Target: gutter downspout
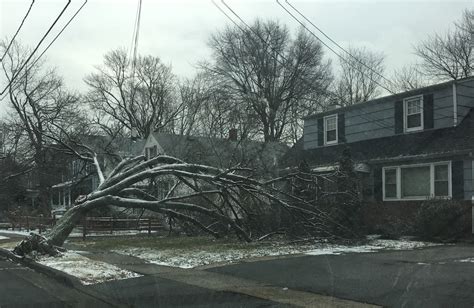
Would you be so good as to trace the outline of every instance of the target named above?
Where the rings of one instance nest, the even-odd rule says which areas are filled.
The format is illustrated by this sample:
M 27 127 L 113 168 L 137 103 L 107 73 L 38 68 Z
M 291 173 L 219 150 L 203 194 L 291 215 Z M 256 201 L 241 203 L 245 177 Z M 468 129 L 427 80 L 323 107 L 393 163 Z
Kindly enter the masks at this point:
M 454 80 L 452 85 L 453 97 L 453 126 L 457 126 L 458 122 L 457 117 L 457 94 L 456 83 Z

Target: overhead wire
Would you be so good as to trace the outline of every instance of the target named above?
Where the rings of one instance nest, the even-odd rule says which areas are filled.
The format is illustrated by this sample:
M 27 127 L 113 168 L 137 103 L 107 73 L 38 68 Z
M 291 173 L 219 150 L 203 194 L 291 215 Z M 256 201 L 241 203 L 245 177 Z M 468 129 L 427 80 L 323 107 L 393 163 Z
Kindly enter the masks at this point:
M 31 69 L 40 59 L 63 32 L 69 25 L 72 21 L 74 19 L 75 19 L 78 14 L 86 4 L 88 1 L 89 0 L 84 0 L 84 2 L 73 15 L 68 21 L 62 28 L 60 31 L 53 39 L 43 51 L 35 60 L 32 64 L 29 69 Z
M 327 48 L 342 60 L 348 64 L 351 65 L 346 59 L 327 44 L 312 31 L 302 22 L 284 6 L 281 4 L 279 0 L 276 0 L 277 4 L 281 7 L 294 19 L 306 30 L 314 37 L 319 41 Z M 379 86 L 387 91 L 392 94 L 396 94 L 390 89 L 386 87 L 374 79 L 369 76 L 366 75 L 370 80 Z M 354 67 L 357 70 L 362 74 L 364 74 L 361 70 Z
M 32 1 L 27 12 L 23 18 L 20 24 L 11 40 L 6 49 L 4 53 L 0 59 L 0 62 L 2 62 L 4 57 L 5 57 L 19 32 L 21 29 L 31 10 L 35 2 L 35 0 L 32 0 Z
M 225 7 L 245 25 L 251 31 L 264 42 L 266 41 L 248 25 L 224 0 L 221 0 L 221 1 Z M 392 125 L 388 124 L 382 125 L 384 124 L 378 123 L 380 122 L 384 122 L 385 124 L 384 120 L 381 121 L 377 119 L 370 119 L 367 117 L 362 116 L 365 120 L 369 120 L 368 121 L 373 123 L 380 128 L 384 129 L 388 129 L 393 127 Z M 230 20 L 242 31 L 245 33 L 247 32 L 239 25 L 227 14 L 212 0 L 212 3 Z M 282 55 L 278 50 L 274 49 L 275 50 L 271 50 L 274 52 L 283 59 L 287 62 L 289 62 L 288 61 L 285 56 Z M 271 55 L 272 56 L 282 65 L 287 65 L 279 60 L 277 56 Z M 309 82 L 305 79 L 304 79 L 300 76 L 299 79 L 306 83 L 308 83 Z
M 7 85 L 0 93 L 0 95 L 3 95 L 7 89 L 11 86 L 14 80 L 16 79 L 23 69 L 33 57 L 36 52 L 39 48 L 42 43 L 46 38 L 64 13 L 71 2 L 71 0 L 68 0 L 67 4 L 66 4 L 47 31 L 43 36 L 30 55 L 26 60 L 21 66 L 16 73 L 13 74 Z
M 388 119 L 380 119 L 374 118 L 364 115 L 360 115 L 360 117 L 382 129 L 393 129 L 395 123 L 387 123 Z M 251 31 L 264 42 L 266 41 L 248 25 L 224 0 L 221 0 L 224 6 L 245 25 Z M 216 4 L 214 0 L 212 2 L 216 8 L 217 8 L 235 25 L 242 31 L 245 33 L 247 32 L 239 25 L 221 8 Z M 273 49 L 272 51 L 279 55 L 282 59 L 287 60 L 279 51 Z M 443 114 L 438 114 L 433 109 L 433 113 L 440 116 L 440 118 L 444 117 L 445 118 L 452 118 Z M 281 62 L 278 58 L 271 54 L 280 64 L 285 65 L 285 63 Z M 317 36 L 316 38 L 326 46 L 328 46 L 321 41 Z M 300 77 L 303 82 L 308 82 L 308 81 Z M 396 93 L 391 92 L 392 95 L 396 95 Z M 376 83 L 380 86 L 380 84 Z
M 346 62 L 349 66 L 351 64 L 339 54 L 336 52 L 323 41 L 312 31 L 302 22 L 284 6 L 280 2 L 279 0 L 276 0 L 277 4 L 281 7 L 294 19 L 306 30 L 313 36 L 317 39 L 325 46 L 342 60 Z M 324 33 L 308 19 L 293 6 L 287 2 L 289 1 L 285 0 L 289 5 L 291 7 L 306 20 L 322 33 L 332 42 L 350 55 L 347 51 L 340 46 L 328 36 Z M 390 94 L 395 95 L 397 94 L 383 85 L 378 82 L 369 76 L 367 76 L 370 80 L 382 88 L 388 91 Z M 433 110 L 433 113 L 441 116 L 442 117 L 446 117 L 446 115 L 440 114 Z M 352 67 L 358 70 L 361 74 L 365 74 L 363 72 L 355 67 Z M 391 83 L 391 82 L 380 74 L 377 74 L 385 79 Z M 424 110 L 423 106 L 421 106 L 421 110 Z M 375 121 L 380 121 L 377 119 L 372 119 Z M 351 55 L 351 57 L 357 59 L 357 58 Z M 377 73 L 374 69 L 373 72 Z
M 365 67 L 390 84 L 393 85 L 393 82 L 362 61 L 357 57 L 353 55 L 330 37 L 322 30 L 317 26 L 299 10 L 294 6 L 287 0 L 284 1 L 303 18 L 316 29 L 325 37 L 331 42 L 343 51 L 349 56 L 357 62 Z

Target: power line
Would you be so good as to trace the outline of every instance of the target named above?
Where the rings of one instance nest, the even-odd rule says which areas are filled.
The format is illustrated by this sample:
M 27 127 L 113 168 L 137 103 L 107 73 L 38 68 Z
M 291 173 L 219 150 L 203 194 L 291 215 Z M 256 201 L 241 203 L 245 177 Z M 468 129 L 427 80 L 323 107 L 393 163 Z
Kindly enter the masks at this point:
M 11 85 L 16 78 L 31 59 L 42 43 L 51 31 L 65 11 L 70 4 L 72 0 L 68 0 L 67 4 L 64 7 L 53 23 L 49 28 L 45 34 L 44 34 L 39 43 L 38 43 L 33 51 L 17 72 L 13 75 L 8 84 L 2 91 L 0 95 L 3 95 L 5 92 Z
M 341 46 L 322 30 L 318 27 L 310 20 L 295 7 L 287 0 L 284 1 L 303 18 L 308 22 L 322 34 L 330 41 L 342 50 L 348 55 L 360 64 L 362 65 L 373 72 L 380 77 L 389 83 L 393 85 L 393 82 L 391 81 L 375 70 L 353 55 L 348 51 Z
M 255 31 L 227 4 L 226 4 L 224 0 L 220 0 L 226 8 L 235 16 L 248 28 L 263 42 L 265 43 L 264 37 L 263 39 L 260 34 Z M 212 0 L 212 3 L 230 20 L 242 31 L 243 31 L 246 35 L 247 31 L 243 29 L 227 14 Z M 379 127 L 383 129 L 386 129 L 391 126 L 382 124 L 377 122 L 378 120 L 369 118 L 364 116 L 362 116 L 364 119 L 372 122 Z M 285 56 L 284 56 L 277 50 L 273 48 L 272 47 L 272 51 L 278 55 L 284 60 L 288 63 L 288 61 Z M 271 55 L 277 61 L 281 64 L 285 66 L 287 64 L 280 61 L 279 60 L 277 56 Z M 298 76 L 300 80 L 301 80 L 305 83 L 309 83 L 308 81 L 299 76 Z
M 137 19 L 136 30 L 134 46 L 133 54 L 132 71 L 133 77 L 135 73 L 136 64 L 137 52 L 138 41 L 140 28 L 141 12 L 142 4 L 142 0 L 139 0 L 138 15 Z
M 393 129 L 393 125 L 389 123 L 385 122 L 385 119 L 379 119 L 370 117 L 366 115 L 359 115 L 364 119 L 374 124 L 380 128 L 385 129 Z M 220 0 L 234 16 L 235 16 L 261 40 L 264 42 L 266 41 L 242 19 L 230 6 L 226 4 L 224 0 Z M 248 32 L 239 25 L 212 0 L 212 3 L 235 25 L 242 31 L 246 34 Z M 270 47 L 272 50 L 274 52 L 287 62 L 288 60 L 280 52 Z M 443 115 L 438 113 L 433 110 L 433 113 L 442 116 L 439 118 L 452 118 L 449 116 Z M 277 56 L 271 55 L 273 57 L 282 65 L 287 65 L 280 61 Z M 308 81 L 300 77 L 298 78 L 307 84 Z M 421 109 L 423 110 L 423 106 Z M 320 41 L 322 40 L 317 39 Z
M 35 60 L 32 64 L 28 67 L 20 78 L 23 78 L 34 66 L 42 57 L 51 46 L 63 32 L 69 25 L 76 16 L 82 9 L 86 4 L 89 0 L 85 0 L 84 2 L 63 27 L 60 31 L 53 39 L 43 51 Z
M 1 63 L 8 52 L 15 39 L 22 27 L 32 8 L 35 2 L 35 0 L 32 0 L 32 1 L 26 14 L 23 18 L 21 22 L 9 44 L 0 60 Z
M 35 60 L 28 69 L 29 70 L 33 67 L 46 52 L 50 47 L 57 39 L 63 32 L 68 26 L 76 16 L 82 9 L 86 4 L 88 1 L 89 0 L 85 0 L 84 2 L 75 13 L 63 27 L 61 30 L 53 39 L 43 51 Z
M 280 6 L 294 19 L 306 30 L 332 52 L 342 60 L 348 64 L 348 65 L 352 66 L 348 61 L 322 40 L 312 31 L 303 23 L 293 14 L 277 0 L 276 1 L 279 6 Z M 382 88 L 386 90 L 391 94 L 395 94 L 395 93 L 375 80 L 371 78 L 365 74 L 370 80 Z M 362 71 L 358 69 L 353 66 L 353 68 L 354 68 L 364 75 Z

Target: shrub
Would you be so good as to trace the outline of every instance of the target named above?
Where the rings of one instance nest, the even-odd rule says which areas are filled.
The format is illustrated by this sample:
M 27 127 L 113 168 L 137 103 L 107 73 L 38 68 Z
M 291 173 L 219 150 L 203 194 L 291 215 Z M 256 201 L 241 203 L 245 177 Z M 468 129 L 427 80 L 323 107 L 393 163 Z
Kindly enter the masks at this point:
M 422 203 L 415 217 L 415 226 L 417 233 L 421 238 L 430 240 L 434 239 L 449 240 L 453 240 L 459 238 L 465 234 L 466 228 L 464 221 L 466 213 L 466 206 L 457 201 L 445 199 L 430 199 Z
M 413 235 L 413 224 L 403 219 L 401 219 L 395 216 L 391 216 L 383 220 L 384 222 L 373 227 L 372 226 L 372 230 L 375 234 L 379 234 L 381 239 L 394 239 L 392 240 L 398 239 L 402 236 Z

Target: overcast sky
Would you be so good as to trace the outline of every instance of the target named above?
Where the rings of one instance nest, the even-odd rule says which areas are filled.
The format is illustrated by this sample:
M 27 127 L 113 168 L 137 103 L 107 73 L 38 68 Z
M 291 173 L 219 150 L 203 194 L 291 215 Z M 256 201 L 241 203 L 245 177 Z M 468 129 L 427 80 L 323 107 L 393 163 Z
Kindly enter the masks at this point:
M 290 1 L 318 26 L 343 46 L 365 46 L 373 50 L 383 52 L 386 56 L 387 71 L 415 61 L 412 46 L 436 32 L 443 32 L 452 26 L 453 21 L 459 19 L 463 10 L 473 5 L 473 0 L 415 1 L 364 1 L 360 0 L 348 1 L 294 1 Z M 165 63 L 172 64 L 174 73 L 181 77 L 193 76 L 196 62 L 209 56 L 210 52 L 206 44 L 209 35 L 230 22 L 209 0 L 143 0 L 141 24 L 138 47 L 139 53 L 159 56 Z M 95 65 L 101 64 L 105 52 L 120 47 L 129 47 L 131 43 L 133 28 L 138 0 L 89 0 L 82 11 L 50 49 L 47 53 L 48 63 L 57 67 L 59 73 L 63 76 L 68 87 L 82 91 L 86 89 L 82 78 L 94 70 Z M 66 3 L 66 0 L 37 0 L 18 37 L 22 43 L 32 46 L 36 44 Z M 294 29 L 299 25 L 274 0 L 258 1 L 228 0 L 227 3 L 245 20 L 249 22 L 258 17 L 265 19 L 278 19 Z M 30 0 L 0 0 L 0 34 L 2 38 L 11 37 L 19 25 L 31 2 Z M 84 1 L 73 0 L 59 26 L 65 22 Z

